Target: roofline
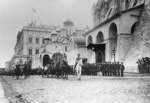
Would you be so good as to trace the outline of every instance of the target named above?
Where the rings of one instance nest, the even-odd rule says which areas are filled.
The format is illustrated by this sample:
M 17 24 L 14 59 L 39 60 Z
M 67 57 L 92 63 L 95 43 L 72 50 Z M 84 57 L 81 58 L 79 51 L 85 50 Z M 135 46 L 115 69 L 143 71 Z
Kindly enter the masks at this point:
M 144 3 L 141 4 L 135 7 L 133 7 L 129 9 L 122 11 L 119 12 L 109 18 L 98 25 L 92 29 L 88 31 L 84 34 L 85 36 L 92 32 L 93 31 L 97 29 L 110 21 L 120 16 L 121 16 L 122 13 L 125 13 L 132 10 L 139 8 L 144 6 Z

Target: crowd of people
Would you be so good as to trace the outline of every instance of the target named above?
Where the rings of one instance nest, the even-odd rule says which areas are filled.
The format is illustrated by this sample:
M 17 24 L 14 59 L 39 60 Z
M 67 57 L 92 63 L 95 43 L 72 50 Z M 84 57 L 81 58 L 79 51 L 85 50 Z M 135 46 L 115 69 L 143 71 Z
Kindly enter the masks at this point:
M 137 61 L 139 73 L 150 73 L 150 58 L 146 57 L 141 58 L 143 59 L 138 59 L 138 61 Z
M 97 75 L 97 72 L 102 72 L 102 75 L 105 76 L 119 76 L 123 77 L 124 73 L 124 71 L 125 67 L 124 67 L 123 63 L 117 62 L 102 62 L 104 63 L 92 64 L 88 64 L 90 63 L 85 64 L 82 68 L 83 68 L 82 72 L 83 70 L 83 75 Z

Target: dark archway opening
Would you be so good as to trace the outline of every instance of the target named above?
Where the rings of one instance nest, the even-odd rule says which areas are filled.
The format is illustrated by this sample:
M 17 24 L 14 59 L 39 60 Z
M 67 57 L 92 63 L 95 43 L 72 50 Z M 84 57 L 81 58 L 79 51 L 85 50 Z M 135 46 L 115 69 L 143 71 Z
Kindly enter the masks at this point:
M 58 63 L 61 63 L 63 58 L 63 54 L 59 53 L 54 53 L 52 57 L 52 59 L 54 63 L 55 67 Z M 66 59 L 67 57 L 66 56 L 68 55 L 65 54 Z
M 43 67 L 45 67 L 48 63 L 49 65 L 50 59 L 49 55 L 44 55 L 43 58 Z
M 100 43 L 104 41 L 104 37 L 102 32 L 99 32 L 96 39 L 96 43 Z
M 91 35 L 88 37 L 88 44 L 93 42 Z
M 110 26 L 109 31 L 109 38 L 113 38 L 117 39 L 117 25 L 114 23 L 113 22 Z
M 109 36 L 110 44 L 111 48 L 110 46 L 110 51 L 109 51 L 111 56 L 110 57 L 110 62 L 114 57 L 115 59 L 115 55 L 113 55 L 113 52 L 112 52 L 114 48 L 117 49 L 117 38 L 118 34 L 117 27 L 116 23 L 112 23 L 109 28 Z
M 103 61 L 102 58 L 102 53 L 100 52 L 98 52 L 96 58 L 96 63 L 101 63 Z
M 133 34 L 135 30 L 136 24 L 138 23 L 134 23 L 132 27 L 131 28 L 131 34 Z

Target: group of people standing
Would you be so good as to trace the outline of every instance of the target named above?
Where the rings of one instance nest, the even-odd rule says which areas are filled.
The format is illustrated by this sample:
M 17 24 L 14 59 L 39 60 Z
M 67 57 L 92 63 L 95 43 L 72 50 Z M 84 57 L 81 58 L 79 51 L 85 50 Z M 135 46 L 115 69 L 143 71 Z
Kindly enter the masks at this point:
M 119 62 L 104 62 L 100 64 L 100 70 L 102 71 L 102 75 L 105 76 L 119 76 L 123 77 L 124 75 L 124 70 L 125 68 L 122 62 L 121 63 Z
M 125 68 L 122 62 L 104 62 L 96 64 L 97 66 L 94 65 L 92 69 L 92 66 L 88 65 L 84 65 L 82 64 L 80 69 L 77 71 L 76 71 L 77 67 L 76 69 L 78 62 L 79 64 L 80 59 L 80 55 L 78 55 L 77 59 L 76 57 L 75 67 L 74 68 L 75 72 L 77 72 L 78 75 L 78 71 L 81 76 L 81 71 L 84 71 L 86 74 L 87 71 L 91 72 L 89 71 L 96 72 L 100 72 L 101 71 L 102 72 L 102 76 L 114 76 L 123 77 L 124 75 L 124 70 Z M 91 66 L 89 67 L 86 66 Z M 98 69 L 97 67 L 98 65 Z M 93 70 L 90 70 L 91 69 Z
M 145 58 L 143 57 L 142 59 L 138 59 L 138 61 L 137 61 L 139 73 L 150 73 L 150 58 L 146 57 Z

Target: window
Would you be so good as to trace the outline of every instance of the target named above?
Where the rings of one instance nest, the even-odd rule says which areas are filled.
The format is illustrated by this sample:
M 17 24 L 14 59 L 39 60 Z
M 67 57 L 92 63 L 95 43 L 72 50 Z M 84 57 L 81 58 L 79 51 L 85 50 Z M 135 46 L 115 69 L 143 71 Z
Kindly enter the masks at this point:
M 133 4 L 133 6 L 137 6 L 136 5 L 138 1 L 139 0 L 135 0 Z
M 112 12 L 112 8 L 111 8 L 108 14 L 107 18 L 109 18 L 111 16 Z
M 36 49 L 35 54 L 39 54 L 39 49 Z
M 65 52 L 67 52 L 67 46 L 65 46 Z
M 129 0 L 126 0 L 126 4 L 125 2 L 126 6 L 126 10 L 129 6 Z
M 32 37 L 29 37 L 29 43 L 32 43 Z
M 44 38 L 43 37 L 42 42 L 44 45 L 45 43 Z
M 39 38 L 36 38 L 36 44 L 39 44 Z
M 32 48 L 29 48 L 29 55 L 32 55 Z

